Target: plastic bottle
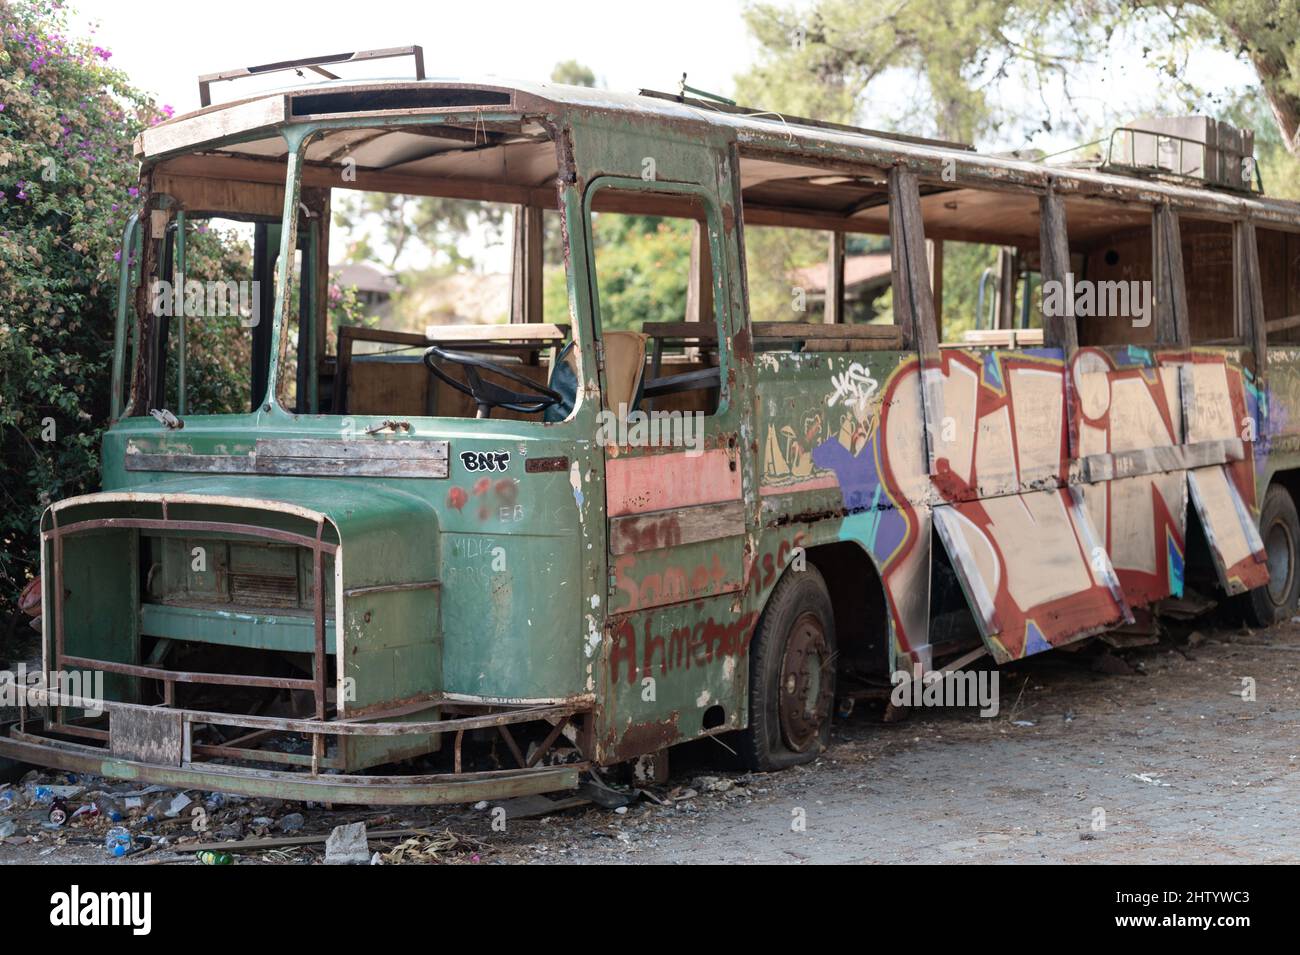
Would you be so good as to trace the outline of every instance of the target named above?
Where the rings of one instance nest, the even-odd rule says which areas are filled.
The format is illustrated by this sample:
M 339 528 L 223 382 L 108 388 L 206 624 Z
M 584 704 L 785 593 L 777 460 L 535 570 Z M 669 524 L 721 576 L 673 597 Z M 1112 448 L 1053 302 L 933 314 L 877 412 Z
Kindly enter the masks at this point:
M 197 858 L 200 863 L 206 865 L 229 865 L 233 864 L 233 858 L 231 854 L 225 852 L 210 850 L 204 850 L 197 853 Z
M 97 793 L 93 799 L 93 803 L 101 816 L 113 822 L 119 822 L 125 817 L 122 809 L 111 797 L 103 793 Z
M 153 800 L 147 807 L 144 814 L 146 819 L 151 822 L 156 822 L 165 818 L 172 801 L 170 796 L 165 796 Z
M 0 790 L 0 812 L 18 812 L 26 806 L 27 800 L 22 790 L 11 788 Z
M 105 846 L 107 851 L 116 858 L 126 855 L 132 847 L 132 835 L 128 829 L 118 826 L 109 830 L 105 837 Z

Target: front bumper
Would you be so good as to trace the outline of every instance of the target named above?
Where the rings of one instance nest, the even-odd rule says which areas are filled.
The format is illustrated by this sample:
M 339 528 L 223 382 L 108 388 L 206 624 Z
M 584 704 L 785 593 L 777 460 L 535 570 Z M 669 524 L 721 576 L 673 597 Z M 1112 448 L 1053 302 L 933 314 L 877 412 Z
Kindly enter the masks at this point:
M 24 706 L 19 720 L 0 725 L 0 757 L 62 770 L 179 788 L 291 800 L 374 805 L 419 805 L 461 803 L 575 789 L 587 762 L 545 766 L 539 763 L 571 720 L 587 708 L 574 703 L 509 706 L 450 704 L 468 715 L 422 722 L 362 722 L 262 717 L 93 700 L 37 686 L 25 690 L 27 704 L 49 708 L 50 719 L 32 719 Z M 326 751 L 328 738 L 347 736 L 398 736 L 432 732 L 453 734 L 456 771 L 421 775 L 347 774 L 323 768 L 317 755 Z M 301 770 L 266 769 L 267 754 L 254 748 L 202 746 L 191 741 L 191 727 L 210 723 L 248 728 L 250 739 L 273 734 L 305 734 L 312 739 L 312 756 L 304 756 Z M 516 769 L 460 772 L 460 745 L 466 731 L 497 728 L 520 764 Z M 509 727 L 540 721 L 550 726 L 546 742 L 525 758 L 515 743 Z M 60 722 L 63 707 L 81 709 L 96 707 L 108 713 L 108 730 L 79 721 Z M 284 762 L 284 754 L 273 752 L 277 762 Z

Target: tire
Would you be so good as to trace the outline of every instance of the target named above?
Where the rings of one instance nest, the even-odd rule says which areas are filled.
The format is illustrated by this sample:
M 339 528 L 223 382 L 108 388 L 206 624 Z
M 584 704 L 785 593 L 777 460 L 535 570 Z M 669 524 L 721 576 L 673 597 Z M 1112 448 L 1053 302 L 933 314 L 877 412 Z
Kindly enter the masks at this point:
M 1300 598 L 1300 522 L 1295 504 L 1287 490 L 1276 483 L 1268 488 L 1261 511 L 1260 531 L 1268 561 L 1270 580 L 1268 584 L 1244 594 L 1244 609 L 1248 622 L 1255 627 L 1267 627 L 1293 613 Z
M 749 667 L 749 726 L 740 733 L 740 753 L 748 769 L 759 771 L 772 771 L 812 761 L 829 745 L 835 682 L 835 634 L 833 608 L 824 580 L 815 567 L 800 571 L 788 570 L 777 583 L 759 621 L 751 648 Z

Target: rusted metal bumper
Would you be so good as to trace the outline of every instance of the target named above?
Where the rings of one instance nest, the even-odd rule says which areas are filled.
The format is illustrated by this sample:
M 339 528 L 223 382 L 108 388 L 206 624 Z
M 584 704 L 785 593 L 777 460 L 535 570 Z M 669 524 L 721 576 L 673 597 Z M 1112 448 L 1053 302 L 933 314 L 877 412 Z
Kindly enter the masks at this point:
M 378 805 L 411 805 L 461 803 L 557 791 L 576 787 L 587 762 L 546 766 L 539 763 L 570 719 L 583 708 L 575 704 L 526 705 L 446 719 L 410 722 L 360 722 L 262 717 L 93 700 L 32 686 L 25 691 L 27 703 L 56 709 L 97 707 L 109 714 L 110 730 L 98 729 L 79 723 L 33 719 L 23 707 L 20 720 L 0 724 L 0 757 L 51 768 L 173 787 L 293 800 Z M 384 736 L 436 732 L 454 734 L 456 768 L 460 769 L 460 741 L 466 731 L 497 728 L 520 763 L 518 769 L 391 776 L 340 773 L 321 766 L 310 756 L 300 771 L 253 766 L 269 754 L 254 749 L 203 746 L 192 742 L 190 728 L 203 724 L 235 725 L 253 730 L 249 737 L 275 732 L 308 734 L 315 740 L 344 736 Z M 528 758 L 522 758 L 508 727 L 543 720 L 553 726 L 547 741 Z M 326 748 L 313 743 L 313 754 Z M 245 766 L 229 762 L 238 757 Z

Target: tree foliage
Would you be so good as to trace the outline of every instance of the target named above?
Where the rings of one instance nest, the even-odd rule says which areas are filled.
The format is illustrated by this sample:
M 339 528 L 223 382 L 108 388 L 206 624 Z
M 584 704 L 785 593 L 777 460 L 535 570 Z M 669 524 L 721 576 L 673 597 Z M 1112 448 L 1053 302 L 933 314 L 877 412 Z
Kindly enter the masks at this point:
M 850 0 L 816 0 L 810 5 L 749 4 L 744 13 L 746 23 L 760 45 L 756 66 L 737 79 L 739 101 L 819 119 L 887 127 L 904 118 L 912 131 L 968 142 L 995 129 L 1012 117 L 989 92 L 995 80 L 1031 75 L 1044 83 L 1069 71 L 1086 50 L 1086 36 L 1073 27 L 1059 0 L 893 0 L 885 4 L 864 4 Z M 863 115 L 864 97 L 888 82 L 907 90 L 905 111 L 899 116 Z
M 66 8 L 51 0 L 20 0 L 0 4 L 0 459 L 0 621 L 6 618 L 18 592 L 37 568 L 36 532 L 42 508 L 50 501 L 93 490 L 98 484 L 100 436 L 109 412 L 109 383 L 121 235 L 127 216 L 141 205 L 131 144 L 138 131 L 171 115 L 170 107 L 158 107 L 110 63 L 111 53 L 89 40 L 70 36 Z M 215 345 L 203 349 L 217 364 L 191 363 L 194 392 L 218 400 L 226 390 L 239 387 L 222 365 L 229 350 Z M 192 247 L 196 265 L 227 255 L 221 236 L 203 236 Z M 192 336 L 201 340 L 216 329 L 195 328 Z
M 592 224 L 601 325 L 603 329 L 625 329 L 640 330 L 645 322 L 685 321 L 691 254 L 693 223 L 688 220 L 605 212 L 594 215 Z M 563 276 L 557 276 L 552 282 L 560 282 Z
M 1081 140 L 1103 134 L 1102 124 L 1114 125 L 1110 103 L 1091 101 L 1090 71 L 1115 48 L 1137 62 L 1120 65 L 1142 69 L 1156 95 L 1146 106 L 1178 111 L 1231 112 L 1222 92 L 1198 88 L 1191 65 L 1208 51 L 1224 52 L 1252 65 L 1260 85 L 1246 93 L 1268 105 L 1268 110 L 1247 109 L 1263 141 L 1273 140 L 1300 160 L 1300 5 L 1293 0 L 900 0 L 870 5 L 844 0 L 813 0 L 811 4 L 756 2 L 746 6 L 745 19 L 760 48 L 756 64 L 736 81 L 740 101 L 778 111 L 964 141 L 1030 141 L 1037 133 L 1054 131 Z M 1284 184 L 1299 178 L 1293 165 L 1274 157 Z
M 595 73 L 588 67 L 575 60 L 571 59 L 556 64 L 552 71 L 551 80 L 556 83 L 587 87 L 595 87 L 597 82 Z

